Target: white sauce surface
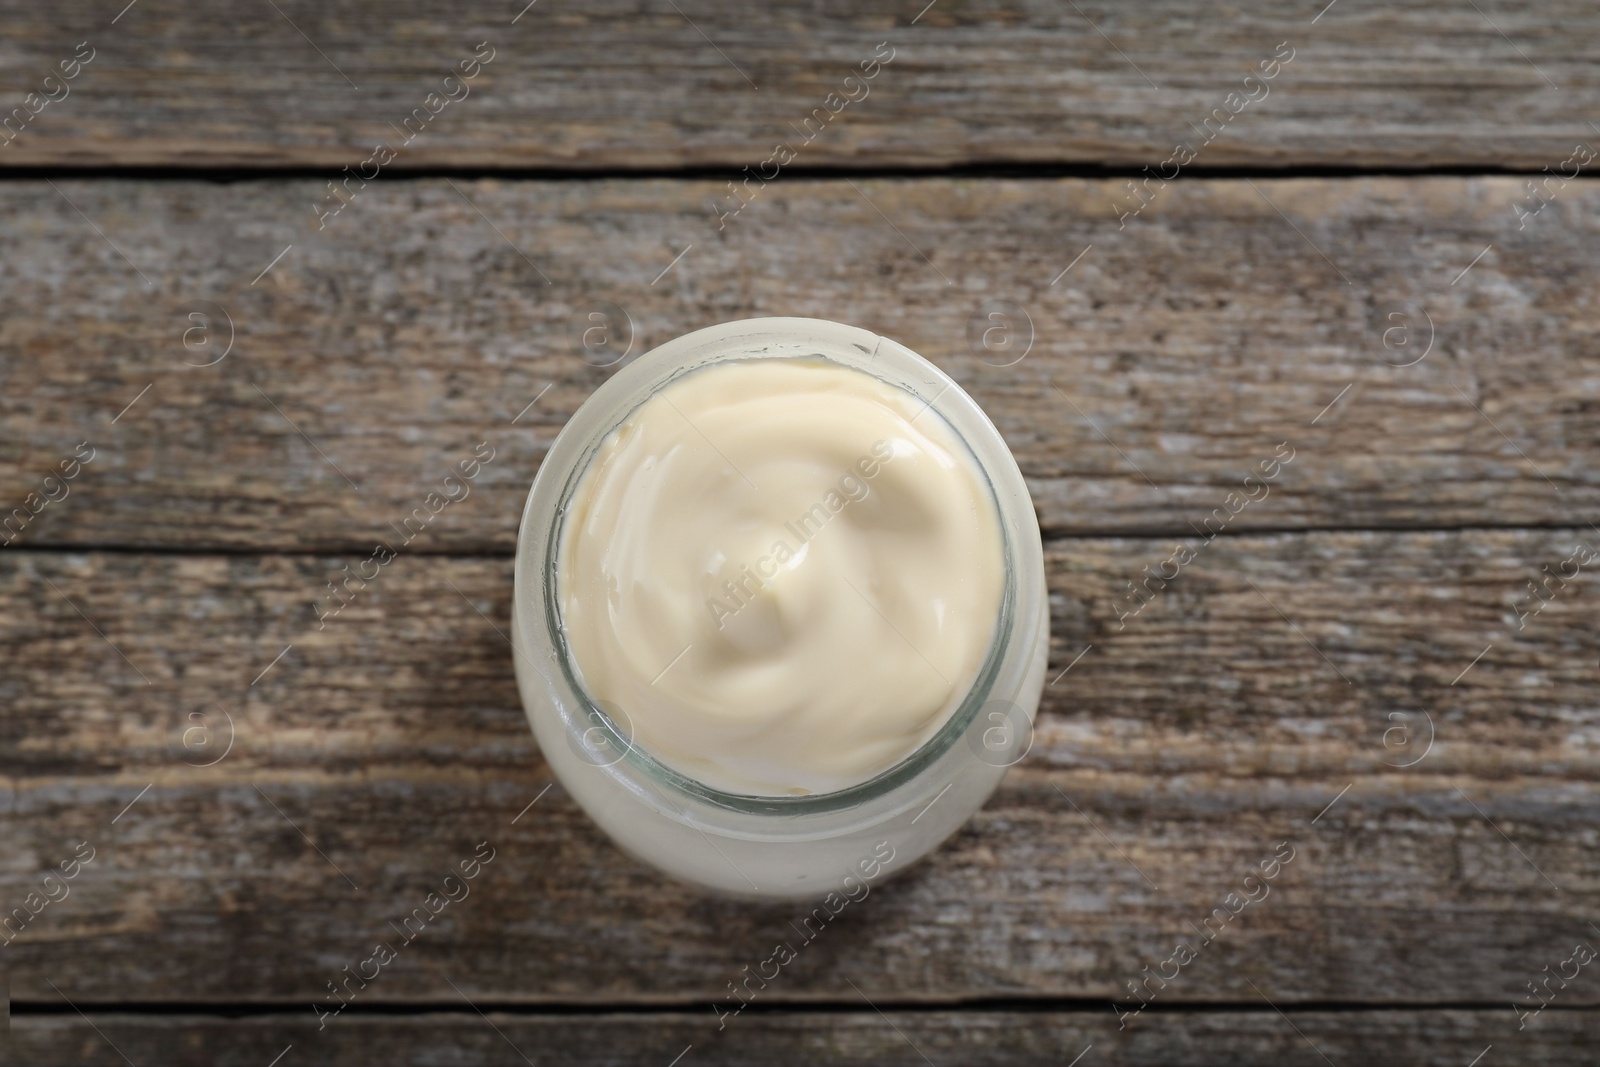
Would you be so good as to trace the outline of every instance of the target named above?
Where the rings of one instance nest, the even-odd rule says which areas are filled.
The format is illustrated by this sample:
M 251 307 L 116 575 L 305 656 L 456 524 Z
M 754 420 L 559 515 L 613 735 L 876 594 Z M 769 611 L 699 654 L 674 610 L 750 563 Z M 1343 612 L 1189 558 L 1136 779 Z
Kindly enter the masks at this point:
M 953 430 L 923 400 L 860 372 L 821 360 L 761 359 L 714 365 L 678 378 L 645 402 L 602 444 L 569 503 L 558 550 L 557 590 L 566 639 L 584 686 L 645 751 L 682 774 L 724 791 L 765 796 L 830 792 L 867 780 L 911 754 L 934 734 L 961 702 L 989 652 L 1000 610 L 1004 565 L 997 508 L 977 464 Z

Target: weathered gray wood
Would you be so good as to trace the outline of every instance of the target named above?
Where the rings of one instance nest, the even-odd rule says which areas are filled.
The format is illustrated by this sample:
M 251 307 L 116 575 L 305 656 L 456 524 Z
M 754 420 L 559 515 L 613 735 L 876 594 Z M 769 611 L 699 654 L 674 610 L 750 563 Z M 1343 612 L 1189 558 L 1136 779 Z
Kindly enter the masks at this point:
M 1161 999 L 1183 1002 L 1280 1000 L 1507 1004 L 1593 932 L 1600 823 L 1596 637 L 1585 573 L 1518 631 L 1510 605 L 1543 566 L 1569 557 L 1577 530 L 1323 533 L 1222 538 L 1205 547 L 1168 593 L 1118 628 L 1112 601 L 1127 576 L 1171 550 L 1157 539 L 1065 539 L 1049 544 L 1056 676 L 1088 643 L 1095 646 L 1049 690 L 1034 750 L 969 827 L 927 863 L 880 889 L 805 950 L 770 1001 L 847 999 L 846 977 L 885 1000 L 1037 995 L 1108 998 L 1162 959 L 1282 840 L 1297 849 L 1268 898 L 1246 910 Z M 75 1000 L 298 1001 L 320 994 L 483 839 L 499 852 L 474 892 L 370 991 L 371 1003 L 449 999 L 445 975 L 491 1001 L 648 1004 L 707 1002 L 768 953 L 801 909 L 732 905 L 700 897 L 621 857 L 556 787 L 518 818 L 550 779 L 520 713 L 505 642 L 509 561 L 403 556 L 321 632 L 310 605 L 347 558 L 25 553 L 0 555 L 6 673 L 0 684 L 6 862 L 0 901 L 12 901 L 85 840 L 97 861 L 4 952 L 16 986 L 69 982 Z M 1561 1004 L 1600 1004 L 1600 985 L 1574 982 Z M 211 747 L 181 742 L 204 714 Z M 225 712 L 237 729 L 233 749 L 211 768 L 225 741 Z M 1430 715 L 1438 737 L 1428 750 L 1419 708 Z
M 357 165 L 411 113 L 482 40 L 496 50 L 465 99 L 444 108 L 392 167 L 635 167 L 759 165 L 835 92 L 862 92 L 843 81 L 887 41 L 895 60 L 801 152 L 802 165 L 937 165 L 979 162 L 1159 163 L 1234 91 L 1262 91 L 1241 81 L 1285 43 L 1295 57 L 1202 153 L 1201 165 L 1552 165 L 1592 132 L 1600 88 L 1587 45 L 1600 37 L 1600 13 L 1580 0 L 1524 6 L 1427 0 L 1402 7 L 1287 1 L 1228 11 L 1194 0 L 1163 0 L 1139 5 L 1000 3 L 811 0 L 757 13 L 726 0 L 642 6 L 617 0 L 567 7 L 546 2 L 524 12 L 524 0 L 485 5 L 401 3 L 237 5 L 218 0 L 178 6 L 78 0 L 43 7 L 10 0 L 4 10 L 8 46 L 0 60 L 9 111 L 85 39 L 97 50 L 60 103 L 48 104 L 0 154 L 0 166 L 139 164 L 190 166 Z
M 1495 1050 L 1484 1061 L 1544 1067 L 1588 1067 L 1600 1028 L 1596 1012 L 1547 1012 L 1520 1035 L 1509 1012 L 1482 1010 L 1294 1012 L 1290 1023 L 1264 1005 L 1260 1010 L 1149 1016 L 1120 1033 L 1111 1014 L 939 1010 L 746 1015 L 718 1034 L 714 1019 L 665 1014 L 542 1017 L 490 1012 L 487 1020 L 466 1010 L 405 1017 L 346 1017 L 317 1034 L 314 1018 L 91 1015 L 102 1037 L 75 1015 L 20 1018 L 12 1038 L 24 1064 L 71 1063 L 87 1066 L 124 1064 L 112 1043 L 136 1063 L 260 1067 L 293 1045 L 283 1062 L 522 1065 L 526 1063 L 606 1065 L 666 1064 L 683 1051 L 683 1067 L 723 1064 L 869 1064 L 873 1067 L 1031 1063 L 1065 1064 L 1092 1044 L 1082 1062 L 1124 1067 L 1170 1064 L 1264 1067 L 1321 1062 L 1319 1050 L 1333 1063 L 1394 1067 L 1463 1067 L 1492 1044 Z
M 1512 1008 L 1581 941 L 1600 945 L 1600 650 L 1585 572 L 1533 616 L 1528 584 L 1600 536 L 1593 255 L 1600 190 L 1574 182 L 1520 229 L 1521 179 L 1189 180 L 1141 193 L 1119 180 L 775 180 L 741 211 L 722 181 L 410 181 L 419 169 L 756 168 L 882 40 L 896 57 L 794 160 L 796 167 L 936 168 L 953 164 L 1158 164 L 1283 40 L 1296 56 L 1192 166 L 1557 167 L 1597 130 L 1594 5 L 1279 5 L 1242 14 L 1171 0 L 1135 7 L 814 2 L 753 13 L 729 4 L 460 7 L 69 3 L 1 6 L 3 118 L 84 40 L 95 59 L 0 152 L 0 166 L 355 167 L 484 39 L 496 53 L 474 85 L 341 210 L 322 181 L 15 180 L 0 190 L 0 522 L 86 441 L 96 456 L 0 555 L 0 918 L 37 902 L 44 872 L 91 846 L 96 859 L 18 935 L 0 931 L 0 978 L 26 1010 L 0 1038 L 5 1063 L 582 1062 L 1011 1063 L 1164 1063 L 1588 1064 L 1600 1039 L 1600 987 L 1589 968 L 1523 1031 Z M 706 323 L 759 314 L 819 314 L 901 338 L 952 372 L 996 419 L 1028 477 L 1046 533 L 1055 646 L 1035 750 L 950 845 L 845 914 L 719 1035 L 714 1007 L 805 910 L 714 902 L 622 858 L 550 779 L 521 715 L 504 640 L 513 536 L 523 494 L 555 432 L 609 371 L 578 344 L 586 313 L 616 304 L 632 318 L 633 353 Z M 319 1035 L 311 1005 L 483 840 L 498 849 L 485 874 L 358 1001 L 418 1015 L 346 1014 Z M 498 450 L 476 487 L 322 630 L 327 580 L 364 557 L 480 441 Z M 1109 1001 L 1172 952 L 1280 841 L 1296 849 L 1280 878 L 1123 1031 Z M 1196 531 L 1282 441 L 1296 459 L 1213 543 Z M 974 344 L 1002 300 L 1037 333 L 1025 359 Z M 1147 606 L 1127 593 L 1183 541 L 1198 557 Z M 100 1014 L 131 1002 L 285 1009 L 259 1016 Z
M 1514 179 L 1178 181 L 1119 232 L 1112 201 L 1121 183 L 1076 181 L 776 181 L 718 232 L 710 182 L 544 183 L 381 181 L 365 189 L 318 233 L 312 207 L 326 190 L 316 182 L 17 182 L 0 187 L 0 212 L 23 221 L 0 240 L 1 501 L 9 514 L 80 441 L 99 451 L 64 501 L 46 506 L 17 544 L 370 550 L 480 441 L 499 450 L 472 498 L 450 508 L 417 543 L 435 551 L 509 553 L 525 491 L 553 435 L 607 374 L 579 345 L 588 311 L 619 304 L 635 323 L 633 353 L 705 324 L 763 314 L 809 314 L 857 323 L 905 341 L 945 367 L 987 408 L 1016 452 L 1049 533 L 1192 532 L 1285 440 L 1296 452 L 1268 499 L 1244 509 L 1228 529 L 1575 524 L 1600 513 L 1596 423 L 1600 370 L 1590 329 L 1600 188 L 1574 182 L 1519 233 Z M 1003 299 L 1027 311 L 1037 338 L 1022 361 L 969 343 L 969 325 Z M 214 366 L 226 330 L 218 305 L 235 325 L 233 352 Z M 208 348 L 191 313 L 216 318 Z

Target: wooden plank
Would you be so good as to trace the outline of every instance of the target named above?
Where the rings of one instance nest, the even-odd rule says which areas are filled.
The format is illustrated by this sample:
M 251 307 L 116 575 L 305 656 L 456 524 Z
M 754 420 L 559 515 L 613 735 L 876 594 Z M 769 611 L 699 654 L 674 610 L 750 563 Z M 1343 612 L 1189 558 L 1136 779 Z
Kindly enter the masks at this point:
M 1515 179 L 1178 181 L 1118 231 L 1119 183 L 1080 181 L 777 181 L 719 232 L 708 208 L 720 191 L 713 182 L 378 182 L 317 232 L 312 207 L 326 191 L 318 182 L 13 182 L 0 187 L 0 210 L 25 221 L 3 238 L 0 499 L 14 509 L 80 444 L 97 451 L 64 501 L 44 506 L 15 544 L 365 551 L 387 536 L 479 442 L 497 451 L 470 500 L 449 508 L 416 543 L 432 551 L 510 553 L 526 489 L 554 433 L 603 379 L 629 333 L 634 354 L 697 326 L 760 314 L 806 314 L 857 323 L 906 342 L 949 370 L 995 418 L 1029 479 L 1047 533 L 1194 533 L 1282 443 L 1295 451 L 1269 497 L 1229 519 L 1228 529 L 1571 524 L 1600 512 L 1596 421 L 1600 376 L 1592 339 L 1600 188 L 1574 183 L 1518 232 Z M 981 345 L 990 312 L 1033 323 L 1025 359 Z M 613 348 L 588 354 L 580 343 L 591 313 L 608 306 L 619 327 Z
M 1063 1064 L 1092 1046 L 1081 1062 L 1121 1067 L 1179 1062 L 1258 1067 L 1320 1062 L 1318 1050 L 1337 1064 L 1358 1063 L 1375 1067 L 1464 1067 L 1492 1044 L 1494 1061 L 1544 1067 L 1589 1065 L 1600 1019 L 1594 1012 L 1548 1012 L 1521 1034 L 1505 1010 L 1295 1011 L 1289 1021 L 1263 1006 L 1262 1010 L 1219 1013 L 1179 1012 L 1154 1016 L 1121 1033 L 1109 1012 L 929 1011 L 770 1013 L 739 1019 L 719 1034 L 713 1019 L 669 1014 L 611 1014 L 545 1018 L 491 1011 L 486 1018 L 465 1011 L 397 1017 L 351 1016 L 318 1033 L 314 1019 L 188 1015 L 157 1017 L 104 1013 L 90 1015 L 98 1034 L 75 1015 L 19 1017 L 12 1036 L 25 1063 L 72 1062 L 88 1067 L 124 1065 L 117 1048 L 138 1064 L 263 1066 L 292 1046 L 282 1064 L 311 1061 L 408 1065 L 466 1062 L 515 1067 L 525 1064 L 666 1065 L 683 1052 L 682 1067 L 722 1064 L 870 1064 L 876 1067 L 925 1067 L 926 1063 L 985 1065 L 1023 1062 Z
M 1075 7 L 1024 2 L 798 2 L 754 15 L 728 0 L 647 7 L 611 0 L 572 9 L 513 0 L 489 6 L 360 3 L 330 8 L 298 2 L 244 8 L 216 0 L 174 8 L 76 0 L 45 9 L 7 0 L 8 44 L 0 69 L 11 109 L 33 94 L 53 93 L 0 156 L 0 165 L 356 166 L 380 140 L 401 148 L 392 168 L 757 166 L 780 140 L 795 145 L 802 165 L 944 165 L 986 161 L 1156 165 L 1182 140 L 1202 144 L 1199 165 L 1516 166 L 1538 171 L 1593 135 L 1600 81 L 1580 43 L 1600 37 L 1600 13 L 1580 0 L 1558 0 L 1533 7 L 1426 0 L 1403 8 L 1282 1 L 1227 13 L 1195 0 L 1166 0 L 1130 7 L 1098 0 Z M 426 103 L 429 93 L 464 93 L 442 80 L 483 41 L 493 51 L 458 103 Z M 85 40 L 94 57 L 65 87 L 43 80 Z M 1239 108 L 1209 145 L 1197 131 L 1215 108 Z M 894 57 L 864 87 L 844 82 L 876 54 Z M 439 112 L 408 145 L 401 123 L 424 105 Z M 1294 57 L 1269 82 L 1243 82 L 1277 55 Z M 808 142 L 803 124 L 819 107 L 839 110 Z M 1259 102 L 1230 103 L 1235 92 L 1252 93 Z
M 1169 549 L 1158 539 L 1070 539 L 1050 543 L 1055 676 L 1094 645 L 1048 692 L 1034 750 L 969 826 L 927 863 L 879 889 L 810 944 L 769 1001 L 844 999 L 847 978 L 890 1001 L 1001 996 L 1110 998 L 1163 959 L 1283 840 L 1296 851 L 1269 895 L 1215 939 L 1159 1001 L 1332 1001 L 1508 1004 L 1593 932 L 1600 800 L 1595 673 L 1600 654 L 1581 575 L 1518 631 L 1510 606 L 1544 565 L 1568 558 L 1578 531 L 1472 531 L 1433 533 L 1327 533 L 1217 538 L 1163 596 L 1118 628 L 1114 602 L 1128 576 Z M 76 1000 L 306 1001 L 371 947 L 485 839 L 498 855 L 470 898 L 421 937 L 368 995 L 370 1004 L 449 1000 L 445 975 L 492 1002 L 708 1004 L 777 943 L 804 909 L 723 904 L 669 883 L 616 853 L 567 798 L 549 779 L 521 715 L 504 638 L 511 574 L 508 560 L 402 557 L 321 631 L 310 607 L 344 558 L 18 552 L 0 556 L 6 676 L 0 683 L 0 763 L 9 785 L 0 814 L 11 859 L 0 874 L 0 900 L 15 901 L 84 841 L 97 851 L 71 892 L 3 950 L 18 988 L 65 982 Z M 1600 985 L 1573 983 L 1561 1003 L 1600 1005 Z

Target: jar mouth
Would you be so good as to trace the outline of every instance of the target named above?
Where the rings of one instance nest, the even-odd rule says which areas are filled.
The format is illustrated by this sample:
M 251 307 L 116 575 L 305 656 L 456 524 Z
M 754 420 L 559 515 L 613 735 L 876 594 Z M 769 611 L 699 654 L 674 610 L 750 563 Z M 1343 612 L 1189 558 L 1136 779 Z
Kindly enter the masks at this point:
M 1002 672 L 1016 627 L 1018 587 L 1017 549 L 992 472 L 969 437 L 970 429 L 985 435 L 1009 457 L 1010 453 L 986 416 L 956 383 L 922 356 L 895 344 L 902 361 L 908 355 L 931 396 L 868 365 L 855 364 L 826 351 L 825 343 L 797 343 L 805 334 L 832 330 L 869 360 L 878 355 L 884 339 L 866 331 L 822 320 L 770 319 L 730 323 L 691 333 L 641 356 L 626 369 L 640 376 L 658 362 L 672 369 L 632 383 L 642 392 L 630 407 L 607 418 L 601 427 L 588 431 L 578 454 L 565 472 L 555 507 L 538 519 L 544 525 L 541 619 L 562 681 L 574 704 L 559 709 L 571 743 L 595 752 L 621 753 L 588 761 L 602 771 L 669 797 L 678 796 L 741 815 L 800 817 L 851 809 L 911 782 L 946 755 L 968 733 Z M 941 416 L 971 457 L 995 507 L 1003 555 L 1002 595 L 994 630 L 983 662 L 959 704 L 935 733 L 894 765 L 858 783 L 825 792 L 790 795 L 751 794 L 721 790 L 681 772 L 651 754 L 590 694 L 577 670 L 561 617 L 558 577 L 562 536 L 570 501 L 605 439 L 655 393 L 682 377 L 710 366 L 769 359 L 810 359 L 856 370 L 923 400 Z M 940 399 L 968 415 L 969 430 L 940 410 Z M 519 554 L 535 517 L 530 503 L 519 539 Z M 600 396 L 619 379 L 614 377 L 593 394 Z M 786 335 L 779 324 L 805 327 Z M 871 338 L 875 343 L 870 349 L 856 338 Z M 686 348 L 699 358 L 681 359 Z

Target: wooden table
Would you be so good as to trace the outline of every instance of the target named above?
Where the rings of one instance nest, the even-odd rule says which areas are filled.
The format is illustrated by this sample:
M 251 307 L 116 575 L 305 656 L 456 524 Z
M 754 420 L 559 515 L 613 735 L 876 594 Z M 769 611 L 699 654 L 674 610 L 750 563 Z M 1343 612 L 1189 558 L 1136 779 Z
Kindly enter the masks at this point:
M 1 65 L 14 140 L 0 150 L 0 503 L 11 522 L 0 558 L 0 904 L 11 1009 L 9 1064 L 767 1064 L 1593 1064 L 1600 1055 L 1600 963 L 1573 963 L 1575 945 L 1600 946 L 1600 640 L 1593 622 L 1600 513 L 1600 192 L 1574 146 L 1600 144 L 1600 10 L 1584 2 L 1276 3 L 1243 9 L 1198 3 L 861 2 L 439 5 L 6 0 Z M 544 450 L 618 357 L 713 322 L 774 313 L 836 318 L 894 336 L 944 367 L 991 413 L 1027 476 L 1047 543 L 1052 662 L 1033 750 L 971 823 L 932 858 L 851 909 L 737 1017 L 728 991 L 805 909 L 710 900 L 621 856 L 552 781 L 522 716 L 506 638 L 516 518 Z M 329 589 L 482 442 L 496 454 L 475 483 L 336 616 L 318 623 Z M 483 841 L 495 859 L 335 1017 L 313 1009 Z M 1191 963 L 1167 962 L 1260 863 L 1286 848 L 1294 857 Z M 1245 482 L 1261 460 L 1287 455 L 1271 483 Z

